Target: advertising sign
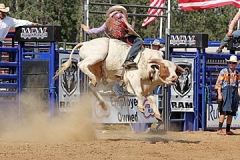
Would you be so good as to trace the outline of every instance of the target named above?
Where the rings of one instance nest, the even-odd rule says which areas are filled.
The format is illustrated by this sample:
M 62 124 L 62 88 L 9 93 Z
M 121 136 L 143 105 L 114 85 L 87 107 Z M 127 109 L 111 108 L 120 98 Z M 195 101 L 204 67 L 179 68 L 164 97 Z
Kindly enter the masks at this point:
M 217 129 L 219 125 L 219 117 L 220 115 L 217 109 L 218 105 L 219 104 L 207 104 L 206 123 L 206 128 L 209 129 Z M 239 114 L 237 111 L 236 116 L 234 116 L 232 122 L 231 127 L 234 128 L 240 128 L 240 119 Z M 226 127 L 226 119 L 225 122 L 223 125 L 223 127 Z M 238 107 L 238 110 L 240 110 L 240 104 Z
M 34 42 L 44 42 L 61 41 L 61 34 L 58 33 L 61 33 L 61 26 L 51 26 L 47 25 L 41 26 L 43 25 L 39 25 L 37 26 L 25 26 L 17 27 L 16 29 L 16 33 L 15 40 L 17 41 Z
M 189 59 L 183 58 L 172 58 L 172 62 L 173 62 L 184 69 L 186 71 L 181 75 L 179 76 L 178 81 L 176 84 L 171 87 L 171 111 L 174 112 L 194 112 L 193 97 L 194 99 L 194 91 L 193 86 L 194 88 L 193 77 L 194 63 L 194 59 L 188 58 Z
M 117 98 L 114 96 L 104 96 L 104 100 L 107 104 L 108 106 L 108 110 L 104 111 L 95 97 L 93 95 L 93 121 L 96 123 L 152 123 L 157 122 L 156 118 L 154 116 L 153 110 L 151 106 L 148 101 L 144 98 L 143 97 L 144 106 L 144 110 L 145 110 L 144 114 L 138 111 L 138 107 L 137 106 L 138 102 L 136 98 L 137 97 L 129 96 L 125 96 L 121 98 Z M 158 97 L 157 95 L 156 98 Z
M 177 48 L 207 48 L 208 46 L 208 34 L 192 34 L 184 33 L 180 33 L 174 34 L 174 33 L 170 35 L 170 47 Z
M 72 66 L 65 70 L 64 73 L 59 76 L 59 110 L 64 112 L 68 111 L 69 108 L 73 106 L 73 103 L 75 103 L 79 101 L 80 93 L 79 70 L 78 72 L 79 68 L 77 66 L 79 56 L 77 55 L 73 55 L 72 62 Z M 66 62 L 69 58 L 69 54 L 59 54 L 59 66 L 63 66 L 61 65 Z

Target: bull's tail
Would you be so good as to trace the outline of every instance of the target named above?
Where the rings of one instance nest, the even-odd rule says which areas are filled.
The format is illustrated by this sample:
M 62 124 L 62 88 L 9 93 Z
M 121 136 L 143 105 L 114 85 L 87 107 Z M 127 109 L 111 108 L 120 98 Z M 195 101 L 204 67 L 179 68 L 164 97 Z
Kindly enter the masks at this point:
M 72 56 L 74 52 L 77 48 L 80 48 L 83 44 L 84 43 L 80 43 L 76 45 L 72 50 L 70 54 L 69 58 L 66 62 L 62 64 L 60 69 L 56 71 L 56 72 L 53 78 L 55 79 L 61 74 L 68 68 L 71 66 L 72 60 Z

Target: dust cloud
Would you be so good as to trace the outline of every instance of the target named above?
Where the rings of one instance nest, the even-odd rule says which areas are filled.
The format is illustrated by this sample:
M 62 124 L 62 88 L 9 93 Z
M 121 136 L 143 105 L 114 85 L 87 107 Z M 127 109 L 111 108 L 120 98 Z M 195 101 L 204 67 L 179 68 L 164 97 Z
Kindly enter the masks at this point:
M 8 141 L 33 142 L 70 142 L 87 141 L 91 141 L 96 139 L 94 126 L 93 127 L 91 110 L 90 97 L 88 96 L 84 96 L 80 99 L 79 103 L 76 103 L 69 112 L 60 113 L 52 118 L 50 116 L 47 104 L 43 102 L 35 102 L 34 97 L 23 95 L 24 96 L 20 111 L 17 106 L 15 110 L 11 110 L 11 114 L 9 111 L 7 113 L 1 112 L 0 115 L 0 140 Z

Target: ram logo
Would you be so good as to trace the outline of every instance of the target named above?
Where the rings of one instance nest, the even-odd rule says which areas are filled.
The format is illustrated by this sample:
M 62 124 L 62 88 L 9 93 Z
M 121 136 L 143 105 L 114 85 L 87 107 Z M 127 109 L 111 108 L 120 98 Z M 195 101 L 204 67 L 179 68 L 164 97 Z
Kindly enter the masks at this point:
M 61 77 L 61 85 L 64 92 L 69 96 L 70 96 L 74 93 L 77 88 L 78 84 L 77 85 L 78 79 L 78 69 L 77 65 L 78 61 L 77 59 L 72 59 L 72 66 L 70 67 L 66 70 L 64 72 Z M 68 59 L 69 58 L 64 58 L 61 60 L 61 64 L 65 63 Z
M 192 64 L 187 62 L 175 62 L 176 64 L 186 70 L 185 71 L 185 72 L 180 75 L 178 79 L 178 81 L 173 87 L 174 91 L 179 95 L 182 97 L 183 97 L 189 93 L 192 88 L 193 79 L 192 72 Z

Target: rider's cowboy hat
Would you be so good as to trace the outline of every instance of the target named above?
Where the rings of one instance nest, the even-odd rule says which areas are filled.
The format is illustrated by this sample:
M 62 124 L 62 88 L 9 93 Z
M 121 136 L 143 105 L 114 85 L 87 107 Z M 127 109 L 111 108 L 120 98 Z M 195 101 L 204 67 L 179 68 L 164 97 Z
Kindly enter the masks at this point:
M 231 58 L 228 60 L 229 59 L 224 59 L 228 62 L 234 62 L 239 63 L 237 59 L 237 56 L 233 55 L 229 57 Z
M 115 11 L 120 11 L 126 16 L 127 15 L 127 11 L 125 7 L 119 5 L 115 5 L 115 6 L 110 7 L 106 13 L 106 17 L 108 18 L 111 13 Z
M 126 17 L 127 19 L 126 15 L 127 17 L 127 11 L 125 7 L 119 5 L 115 5 L 115 6 L 110 7 L 106 14 L 107 19 L 111 13 L 115 11 L 121 11 L 125 16 L 125 18 L 123 20 L 126 25 L 127 26 L 129 31 L 128 32 L 129 35 L 134 35 L 138 37 L 140 37 L 140 35 L 135 32 L 131 25 L 127 22 Z
M 0 3 L 0 11 L 3 12 L 9 12 L 10 8 L 9 10 L 9 7 L 4 7 L 6 6 L 2 3 Z

